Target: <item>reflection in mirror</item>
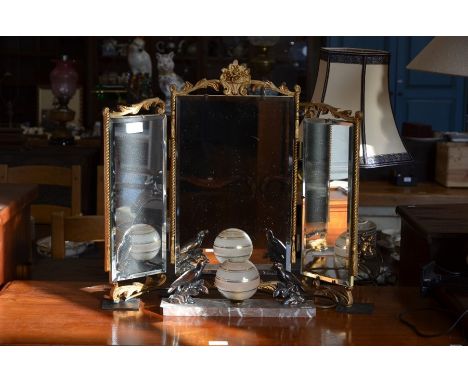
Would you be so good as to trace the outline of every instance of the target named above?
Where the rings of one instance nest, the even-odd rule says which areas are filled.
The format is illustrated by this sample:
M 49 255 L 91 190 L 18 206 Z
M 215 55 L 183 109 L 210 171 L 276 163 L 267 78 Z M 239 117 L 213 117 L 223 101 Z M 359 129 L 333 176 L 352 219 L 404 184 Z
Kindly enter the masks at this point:
M 343 285 L 350 285 L 349 258 L 349 237 L 351 194 L 353 162 L 353 127 L 348 123 L 339 123 L 335 121 L 320 119 L 305 118 L 303 122 L 303 179 L 302 250 L 302 273 L 309 276 L 315 277 L 319 276 L 324 281 L 336 282 Z
M 135 116 L 111 118 L 109 134 L 110 144 L 110 221 L 111 243 L 111 278 L 113 282 L 166 272 L 166 158 L 166 117 L 158 115 Z
M 199 230 L 208 229 L 202 246 L 210 251 L 216 236 L 225 229 L 236 228 L 243 230 L 250 236 L 254 248 L 251 261 L 257 264 L 268 264 L 266 229 L 271 229 L 275 236 L 286 245 L 288 258 L 291 250 L 291 212 L 295 115 L 295 102 L 293 96 L 223 96 L 188 95 L 176 97 L 177 156 L 178 161 L 177 170 L 177 248 L 194 237 Z M 206 269 L 213 269 L 217 262 L 214 256 L 209 256 L 210 262 Z

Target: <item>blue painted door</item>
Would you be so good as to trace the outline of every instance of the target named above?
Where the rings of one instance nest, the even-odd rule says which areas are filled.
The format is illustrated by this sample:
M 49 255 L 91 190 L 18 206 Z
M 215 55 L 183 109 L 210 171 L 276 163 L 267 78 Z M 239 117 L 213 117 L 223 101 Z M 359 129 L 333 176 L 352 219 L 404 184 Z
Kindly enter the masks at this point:
M 457 77 L 439 74 L 434 74 L 405 69 L 407 65 L 423 48 L 433 37 L 392 37 L 376 36 L 355 37 L 347 36 L 345 37 L 327 37 L 326 42 L 327 46 L 338 47 L 349 47 L 388 50 L 391 54 L 389 87 L 396 124 L 400 130 L 403 122 L 408 122 L 430 124 L 434 131 L 464 131 L 464 79 Z
M 440 74 L 434 74 L 406 69 L 406 65 L 431 41 L 433 37 L 398 37 L 396 41 L 396 61 L 397 65 L 395 76 L 396 81 L 394 103 L 397 125 L 400 126 L 405 121 L 421 123 L 432 125 L 433 131 L 463 131 L 464 119 L 464 78 Z

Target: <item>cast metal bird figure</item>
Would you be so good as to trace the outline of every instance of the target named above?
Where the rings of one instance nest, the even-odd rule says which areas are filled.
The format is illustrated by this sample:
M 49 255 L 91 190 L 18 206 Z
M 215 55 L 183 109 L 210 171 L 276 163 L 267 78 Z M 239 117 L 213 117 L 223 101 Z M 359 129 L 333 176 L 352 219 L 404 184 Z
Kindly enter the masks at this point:
M 195 268 L 198 263 L 203 259 L 207 258 L 205 254 L 203 253 L 203 249 L 199 248 L 197 248 L 189 252 L 179 261 L 177 261 L 177 267 L 183 272 L 190 269 Z
M 203 230 L 199 232 L 198 233 L 195 238 L 192 239 L 187 243 L 181 247 L 180 252 L 179 250 L 180 255 L 183 255 L 201 246 L 202 243 L 206 234 L 208 234 L 209 230 Z
M 273 266 L 276 270 L 278 276 L 280 280 L 281 281 L 288 286 L 292 286 L 296 287 L 300 291 L 305 293 L 305 291 L 300 280 L 291 272 L 285 270 L 283 264 L 276 262 Z
M 279 263 L 284 264 L 286 256 L 286 247 L 279 239 L 275 237 L 271 229 L 266 229 L 267 247 L 267 252 L 266 257 L 269 257 L 273 263 Z
M 281 263 L 274 263 L 273 267 L 276 269 L 278 276 L 280 280 L 277 285 L 273 293 L 273 298 L 283 298 L 283 305 L 296 305 L 304 303 L 306 300 L 306 296 L 305 291 L 299 279 L 293 274 L 285 269 Z
M 205 258 L 200 261 L 195 268 L 189 270 L 184 273 L 172 283 L 168 291 L 169 294 L 175 291 L 175 293 L 182 293 L 185 289 L 189 289 L 191 284 L 197 282 L 200 278 L 202 274 L 204 267 L 208 263 L 208 259 Z

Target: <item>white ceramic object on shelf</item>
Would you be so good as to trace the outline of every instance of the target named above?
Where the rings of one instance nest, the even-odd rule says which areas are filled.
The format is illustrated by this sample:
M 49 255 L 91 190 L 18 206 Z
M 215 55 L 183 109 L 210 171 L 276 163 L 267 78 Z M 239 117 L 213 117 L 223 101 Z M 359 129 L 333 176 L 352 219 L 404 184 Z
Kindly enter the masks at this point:
M 161 247 L 161 237 L 155 228 L 147 224 L 135 224 L 128 230 L 128 235 L 130 242 L 130 254 L 136 261 L 144 261 L 153 259 L 159 252 Z
M 173 84 L 177 90 L 181 90 L 185 83 L 180 75 L 176 74 L 174 70 L 175 65 L 173 60 L 174 56 L 174 52 L 164 54 L 157 52 L 156 54 L 158 74 L 158 79 L 159 85 L 161 90 L 165 96 L 166 100 L 165 107 L 166 105 L 166 114 L 171 114 L 171 92 L 170 88 Z
M 130 67 L 131 73 L 135 75 L 138 74 L 148 74 L 151 79 L 152 73 L 152 65 L 151 58 L 149 54 L 145 49 L 145 41 L 141 38 L 137 36 L 128 47 L 128 63 Z
M 242 262 L 248 260 L 252 254 L 253 248 L 252 241 L 246 232 L 236 228 L 228 228 L 230 229 L 223 230 L 215 239 L 213 246 L 213 250 L 216 257 L 220 263 L 230 259 L 233 262 Z
M 253 296 L 257 290 L 260 283 L 260 278 L 258 270 L 252 262 L 248 261 L 236 262 L 231 260 L 227 260 L 220 265 L 216 273 L 215 285 L 221 294 L 228 299 L 236 301 L 243 301 Z
M 88 245 L 93 244 L 90 242 L 79 242 L 65 241 L 65 257 L 76 257 L 86 251 Z M 36 248 L 39 255 L 46 257 L 51 257 L 51 236 L 47 236 L 36 241 Z

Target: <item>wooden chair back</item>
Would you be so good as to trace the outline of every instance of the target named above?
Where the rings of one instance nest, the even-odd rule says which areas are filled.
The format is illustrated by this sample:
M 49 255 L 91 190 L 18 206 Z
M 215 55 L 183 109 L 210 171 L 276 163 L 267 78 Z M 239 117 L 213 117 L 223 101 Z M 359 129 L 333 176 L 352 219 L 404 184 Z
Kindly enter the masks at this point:
M 52 213 L 62 211 L 65 216 L 78 215 L 81 213 L 81 166 L 77 165 L 66 167 L 47 165 L 31 165 L 10 167 L 6 164 L 0 164 L 0 183 L 20 183 L 44 185 L 61 186 L 69 187 L 71 190 L 71 199 L 69 207 L 50 204 L 33 204 L 31 207 L 31 214 L 34 218 L 36 223 L 43 224 L 50 224 Z
M 96 211 L 97 215 L 104 215 L 104 169 L 102 165 L 98 165 L 97 168 L 97 184 L 96 205 Z
M 62 211 L 52 213 L 52 225 L 51 242 L 52 258 L 57 259 L 65 259 L 65 241 L 84 242 L 97 242 L 104 241 L 104 217 L 100 215 L 74 216 L 70 216 L 66 217 Z
M 97 183 L 96 206 L 96 211 L 97 215 L 104 215 L 104 165 L 97 165 Z M 104 251 L 104 270 L 109 273 L 110 267 L 110 260 L 109 256 L 110 256 L 108 248 L 103 242 L 102 247 Z

